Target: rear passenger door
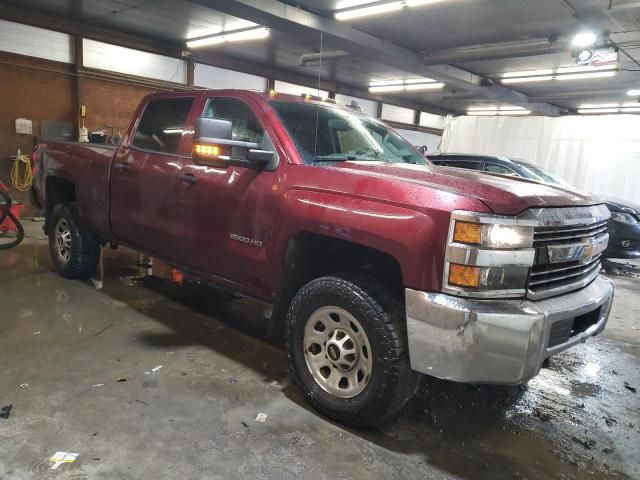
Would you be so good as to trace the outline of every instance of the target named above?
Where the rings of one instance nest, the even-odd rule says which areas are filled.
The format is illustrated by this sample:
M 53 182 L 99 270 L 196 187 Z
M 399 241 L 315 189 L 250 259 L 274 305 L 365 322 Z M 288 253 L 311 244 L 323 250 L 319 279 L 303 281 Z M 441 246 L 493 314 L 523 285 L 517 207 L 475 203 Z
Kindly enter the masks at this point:
M 172 97 L 152 98 L 147 104 L 131 138 L 128 138 L 116 155 L 111 168 L 111 226 L 116 237 L 123 242 L 163 257 L 174 258 L 181 234 L 176 224 L 178 217 L 176 197 L 178 193 L 178 176 L 183 158 L 179 154 L 183 134 L 189 113 L 194 102 L 194 96 Z

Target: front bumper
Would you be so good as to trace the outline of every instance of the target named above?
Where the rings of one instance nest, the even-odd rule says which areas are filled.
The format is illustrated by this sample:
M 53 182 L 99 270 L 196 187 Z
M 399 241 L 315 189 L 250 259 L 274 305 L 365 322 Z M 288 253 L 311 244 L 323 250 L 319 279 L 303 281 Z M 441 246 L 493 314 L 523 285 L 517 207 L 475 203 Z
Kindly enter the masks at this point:
M 462 298 L 440 293 L 429 293 L 409 289 L 405 290 L 408 338 L 411 366 L 414 370 L 440 378 L 459 382 L 513 384 L 526 382 L 538 373 L 545 359 L 587 339 L 603 330 L 608 318 L 613 298 L 614 283 L 603 276 L 598 276 L 592 283 L 578 291 L 539 301 L 524 300 L 479 300 Z M 557 327 L 566 325 L 573 317 L 576 325 L 589 323 L 582 332 L 577 328 L 563 343 L 549 342 L 559 329 L 552 326 L 560 321 Z

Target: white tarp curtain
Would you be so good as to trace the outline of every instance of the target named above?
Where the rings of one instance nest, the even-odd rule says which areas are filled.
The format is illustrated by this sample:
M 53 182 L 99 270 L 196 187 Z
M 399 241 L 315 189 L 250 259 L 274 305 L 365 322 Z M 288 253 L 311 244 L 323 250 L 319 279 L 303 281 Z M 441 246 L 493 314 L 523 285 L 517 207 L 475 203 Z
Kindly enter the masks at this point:
M 602 116 L 533 117 L 520 118 L 510 117 L 478 117 L 466 116 L 447 119 L 441 151 L 455 153 L 477 153 L 499 155 L 531 161 L 558 175 L 580 189 L 591 192 L 603 197 L 640 205 L 640 115 L 606 115 Z

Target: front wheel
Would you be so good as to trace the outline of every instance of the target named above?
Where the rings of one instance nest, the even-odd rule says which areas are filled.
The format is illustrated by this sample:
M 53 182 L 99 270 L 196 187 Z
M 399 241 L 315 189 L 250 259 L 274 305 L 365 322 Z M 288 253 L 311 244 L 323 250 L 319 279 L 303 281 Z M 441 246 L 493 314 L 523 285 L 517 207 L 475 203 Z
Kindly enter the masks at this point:
M 91 234 L 79 225 L 77 207 L 72 203 L 66 204 L 57 204 L 54 208 L 51 215 L 51 224 L 49 234 L 49 245 L 52 260 L 57 273 L 66 278 L 73 279 L 89 278 L 95 273 L 99 257 L 99 245 Z
M 321 277 L 308 283 L 295 295 L 287 316 L 288 355 L 296 382 L 309 402 L 323 414 L 342 423 L 361 428 L 371 428 L 393 419 L 415 392 L 418 381 L 418 375 L 410 369 L 403 307 L 379 284 L 370 280 L 357 278 L 353 280 L 344 277 Z

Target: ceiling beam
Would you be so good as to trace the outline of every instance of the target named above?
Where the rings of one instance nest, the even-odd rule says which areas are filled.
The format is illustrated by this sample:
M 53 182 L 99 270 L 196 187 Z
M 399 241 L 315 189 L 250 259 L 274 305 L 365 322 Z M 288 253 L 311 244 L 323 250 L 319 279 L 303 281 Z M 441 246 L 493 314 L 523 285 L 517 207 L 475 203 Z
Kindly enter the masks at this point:
M 472 91 L 481 97 L 524 107 L 538 114 L 556 116 L 562 114 L 561 109 L 551 104 L 531 102 L 525 95 L 515 90 L 496 84 L 473 73 L 449 65 L 427 66 L 423 62 L 420 54 L 385 40 L 329 18 L 323 17 L 276 0 L 191 0 L 197 3 L 221 12 L 252 21 L 270 28 L 293 35 L 307 36 L 311 33 L 323 34 L 324 40 L 333 49 L 343 50 L 355 56 L 367 59 L 408 72 L 446 83 L 451 88 Z

